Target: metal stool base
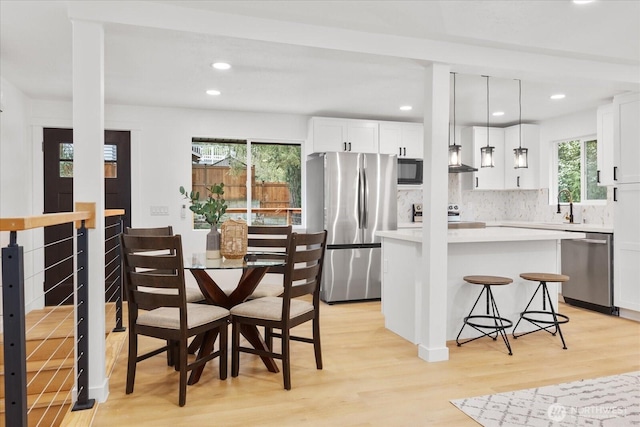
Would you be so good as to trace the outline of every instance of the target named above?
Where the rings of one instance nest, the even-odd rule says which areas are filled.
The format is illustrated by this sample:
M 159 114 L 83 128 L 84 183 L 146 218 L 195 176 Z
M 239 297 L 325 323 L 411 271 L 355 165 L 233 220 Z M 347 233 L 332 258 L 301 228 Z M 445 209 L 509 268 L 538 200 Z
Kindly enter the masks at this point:
M 543 330 L 554 336 L 559 333 L 563 345 L 563 349 L 567 349 L 567 347 L 561 330 L 560 325 L 569 322 L 569 317 L 565 315 L 556 312 L 553 306 L 547 286 L 546 282 L 541 281 L 526 307 L 524 311 L 520 313 L 520 318 L 513 329 L 512 334 L 514 339 L 526 335 Z M 516 335 L 516 329 L 522 320 L 526 320 L 536 326 L 537 329 Z M 542 287 L 542 296 L 543 310 L 528 310 L 538 292 Z M 541 315 L 547 317 L 551 316 L 550 320 L 537 318 L 532 315 Z M 549 306 L 548 312 L 546 306 L 547 302 Z M 552 330 L 549 328 L 555 328 Z
M 509 320 L 500 316 L 490 285 L 483 285 L 483 288 L 470 311 L 468 316 L 464 318 L 462 327 L 458 334 L 456 341 L 457 347 L 484 337 L 490 337 L 495 341 L 499 335 L 508 349 L 509 355 L 513 355 L 505 330 L 512 327 L 513 323 Z M 477 337 L 468 339 L 461 342 L 459 339 L 466 324 L 482 334 Z M 472 314 L 481 297 L 486 291 L 486 315 L 474 315 Z M 493 321 L 493 325 L 489 322 L 483 323 L 478 323 L 479 320 L 484 320 Z

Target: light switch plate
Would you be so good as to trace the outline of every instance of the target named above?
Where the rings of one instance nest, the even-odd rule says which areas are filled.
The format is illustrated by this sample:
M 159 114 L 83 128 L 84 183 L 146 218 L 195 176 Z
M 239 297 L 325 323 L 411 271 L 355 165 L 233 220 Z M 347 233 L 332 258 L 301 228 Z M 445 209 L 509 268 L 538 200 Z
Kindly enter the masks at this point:
M 168 216 L 169 214 L 169 207 L 167 206 L 150 206 L 150 215 L 153 216 Z

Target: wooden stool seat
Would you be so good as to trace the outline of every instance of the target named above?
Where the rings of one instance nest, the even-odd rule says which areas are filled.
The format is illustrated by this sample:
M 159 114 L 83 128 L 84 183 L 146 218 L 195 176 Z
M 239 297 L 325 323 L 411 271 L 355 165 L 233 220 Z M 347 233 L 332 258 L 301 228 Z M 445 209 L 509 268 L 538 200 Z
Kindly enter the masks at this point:
M 569 281 L 570 277 L 566 275 L 550 273 L 523 273 L 519 276 L 526 280 L 542 282 L 564 282 Z
M 464 276 L 463 279 L 465 281 L 472 284 L 487 285 L 506 285 L 511 283 L 514 281 L 510 278 L 497 276 L 475 275 L 468 276 Z
M 495 341 L 499 335 L 505 344 L 510 356 L 512 352 L 505 330 L 512 327 L 513 323 L 509 319 L 501 317 L 490 286 L 503 285 L 508 285 L 514 281 L 510 278 L 497 276 L 475 275 L 469 276 L 464 276 L 463 280 L 471 284 L 482 285 L 483 287 L 470 312 L 463 320 L 463 324 L 456 338 L 457 346 L 485 337 L 490 337 Z M 481 335 L 464 341 L 460 341 L 460 337 L 466 325 L 481 333 Z M 474 311 L 484 293 L 486 299 L 485 310 L 483 314 L 474 314 Z
M 547 282 L 566 282 L 571 278 L 567 275 L 551 273 L 523 273 L 519 276 L 526 280 L 540 282 L 529 302 L 525 308 L 520 314 L 520 318 L 511 332 L 514 339 L 524 335 L 540 331 L 545 331 L 554 336 L 558 333 L 561 339 L 563 345 L 563 349 L 567 349 L 560 325 L 569 322 L 569 317 L 563 314 L 558 313 L 555 309 L 547 286 Z M 516 335 L 516 331 L 522 320 L 526 320 L 536 327 L 534 330 Z M 540 290 L 542 298 L 542 310 L 530 310 L 531 305 Z

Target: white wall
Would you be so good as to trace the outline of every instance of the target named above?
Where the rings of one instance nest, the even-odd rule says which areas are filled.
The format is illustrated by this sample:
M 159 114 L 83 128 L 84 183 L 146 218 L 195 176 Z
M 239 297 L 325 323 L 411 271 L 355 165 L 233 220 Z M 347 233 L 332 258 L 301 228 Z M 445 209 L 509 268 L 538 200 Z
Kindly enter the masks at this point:
M 539 166 L 539 190 L 480 191 L 474 190 L 461 190 L 464 174 L 449 174 L 449 200 L 460 203 L 462 210 L 461 218 L 465 220 L 497 221 L 504 220 L 536 221 L 547 222 L 562 221 L 561 215 L 557 215 L 555 204 L 550 203 L 550 192 L 553 163 L 553 142 L 583 136 L 596 135 L 597 127 L 596 108 L 540 122 L 540 136 L 539 157 L 531 161 Z M 613 222 L 612 192 L 609 188 L 606 204 L 594 205 L 576 205 L 574 213 L 578 221 L 611 226 Z
M 19 217 L 33 214 L 33 194 L 31 190 L 33 185 L 33 176 L 31 172 L 33 165 L 33 157 L 31 141 L 31 132 L 28 124 L 31 104 L 30 99 L 4 78 L 0 76 L 0 89 L 2 103 L 0 117 L 0 217 Z M 34 276 L 34 261 L 42 256 L 41 251 L 34 250 L 34 237 L 42 233 L 30 231 L 19 231 L 17 235 L 17 241 L 24 249 L 25 293 L 25 303 L 30 306 L 41 303 L 35 300 L 31 290 L 34 282 L 41 279 L 41 275 Z M 0 232 L 0 246 L 4 248 L 9 244 L 10 232 Z M 0 303 L 0 315 L 3 309 Z M 0 325 L 3 323 L 0 316 Z
M 307 116 L 187 109 L 143 107 L 139 106 L 107 105 L 105 109 L 105 125 L 106 129 L 131 130 L 132 194 L 132 226 L 137 227 L 148 227 L 172 225 L 175 233 L 183 235 L 184 253 L 204 251 L 206 230 L 191 230 L 191 219 L 189 214 L 186 219 L 180 219 L 180 208 L 184 201 L 178 190 L 181 185 L 187 187 L 191 186 L 191 137 L 211 137 L 305 142 L 307 132 Z M 71 127 L 71 103 L 43 101 L 33 101 L 33 120 L 36 133 L 41 132 L 42 127 L 59 126 Z M 168 206 L 169 216 L 150 216 L 150 206 Z M 41 185 L 35 185 L 33 191 L 42 193 Z

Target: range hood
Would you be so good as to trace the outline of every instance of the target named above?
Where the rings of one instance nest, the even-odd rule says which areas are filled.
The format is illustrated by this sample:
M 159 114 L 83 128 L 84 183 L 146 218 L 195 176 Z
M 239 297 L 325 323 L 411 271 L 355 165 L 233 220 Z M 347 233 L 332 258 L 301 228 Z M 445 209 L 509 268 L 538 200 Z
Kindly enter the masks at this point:
M 463 164 L 459 165 L 461 166 L 449 166 L 448 172 L 451 173 L 455 173 L 474 172 L 479 170 L 471 166 Z

